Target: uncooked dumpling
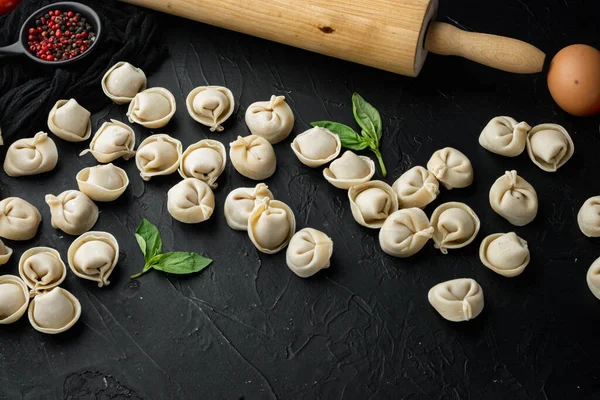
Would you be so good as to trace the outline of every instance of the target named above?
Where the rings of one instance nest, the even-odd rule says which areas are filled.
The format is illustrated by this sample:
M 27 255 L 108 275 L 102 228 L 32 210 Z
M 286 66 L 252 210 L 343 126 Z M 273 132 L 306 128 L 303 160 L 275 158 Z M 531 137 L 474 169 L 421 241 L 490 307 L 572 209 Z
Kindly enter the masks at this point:
M 473 167 L 468 157 L 458 150 L 450 147 L 447 147 L 435 152 L 427 163 L 427 168 L 446 189 L 450 190 L 454 188 L 464 188 L 470 186 L 473 181 Z
M 248 222 L 248 234 L 252 242 L 259 251 L 268 254 L 273 254 L 279 252 L 288 244 L 295 232 L 296 224 L 294 213 L 285 203 L 267 198 L 263 198 L 258 200 L 256 205 L 249 217 Z
M 526 122 L 518 122 L 512 118 L 507 116 L 499 116 L 490 120 L 479 136 L 479 142 L 482 147 L 491 152 L 508 157 L 515 157 L 521 154 L 524 150 L 526 146 L 527 134 L 531 128 Z
M 585 201 L 578 213 L 577 219 L 580 230 L 588 237 L 600 237 L 600 196 L 594 196 Z
M 16 197 L 10 197 L 0 201 L 0 237 L 11 240 L 28 240 L 34 237 L 37 232 L 41 220 L 41 216 L 37 208 L 23 199 Z
M 214 189 L 218 186 L 216 181 L 226 167 L 226 151 L 224 145 L 218 141 L 209 139 L 205 139 L 189 146 L 181 156 L 179 171 L 180 175 L 184 178 L 196 178 L 205 182 Z
M 63 140 L 71 142 L 79 142 L 87 140 L 91 135 L 91 121 L 90 119 L 91 113 L 80 105 L 74 98 L 69 100 L 59 100 L 50 112 L 48 119 L 48 126 L 51 132 Z
M 14 142 L 7 151 L 4 163 L 4 169 L 8 176 L 14 177 L 39 174 L 50 171 L 55 168 L 58 160 L 58 153 L 57 148 L 53 140 L 49 137 L 47 133 L 39 131 L 33 138 L 20 139 Z
M 77 183 L 80 191 L 87 195 L 91 199 L 95 201 L 104 202 L 114 201 L 121 196 L 129 184 L 129 180 L 126 172 L 122 169 L 110 163 L 103 165 L 99 165 L 82 169 L 76 176 Z
M 439 183 L 435 176 L 428 170 L 420 166 L 415 166 L 404 173 L 395 181 L 392 187 L 398 198 L 399 208 L 409 208 L 414 207 L 423 208 L 436 199 L 439 193 Z
M 314 127 L 296 136 L 291 146 L 298 159 L 305 165 L 312 167 L 318 167 L 331 161 L 339 155 L 341 148 L 341 142 L 339 136 L 325 128 L 319 127 Z
M 75 239 L 68 250 L 68 261 L 71 271 L 77 276 L 81 278 L 97 282 L 99 288 L 111 283 L 107 280 L 117 264 L 119 256 L 119 246 L 115 237 L 108 232 L 92 231 L 87 232 Z
M 6 264 L 12 255 L 13 251 L 10 247 L 6 246 L 0 239 L 0 265 L 2 265 Z
M 293 128 L 294 122 L 294 116 L 292 110 L 285 101 L 285 97 L 272 95 L 270 101 L 262 101 L 251 104 L 246 111 L 245 116 L 246 123 L 251 133 L 263 137 L 272 144 L 276 144 L 287 138 Z
M 535 189 L 526 181 L 514 171 L 506 171 L 505 175 L 497 179 L 490 189 L 489 196 L 490 204 L 493 210 L 512 224 L 516 226 L 523 226 L 531 222 L 536 217 L 538 209 L 538 198 Z
M 431 224 L 435 229 L 433 235 L 434 247 L 439 249 L 443 254 L 447 254 L 449 249 L 456 249 L 464 247 L 472 242 L 478 234 L 480 227 L 480 220 L 472 209 L 464 203 L 456 202 L 450 202 L 439 205 L 434 211 L 431 218 Z
M 76 236 L 80 235 L 90 230 L 96 223 L 99 215 L 99 211 L 97 206 L 88 196 L 81 192 L 76 190 L 67 190 L 56 196 L 50 194 L 46 195 L 45 200 L 50 207 L 51 217 L 51 224 L 53 228 L 59 229 L 68 234 Z
M 186 178 L 171 188 L 168 192 L 167 208 L 172 217 L 181 222 L 190 224 L 203 222 L 209 219 L 213 213 L 215 205 L 214 195 L 209 185 L 205 182 L 195 178 Z
M 267 185 L 263 183 L 259 183 L 254 187 L 242 187 L 232 190 L 228 195 L 225 201 L 224 209 L 224 213 L 227 223 L 232 229 L 239 230 L 247 230 L 248 219 L 257 201 L 263 198 L 274 199 L 273 193 L 269 190 Z
M 586 277 L 586 280 L 589 288 L 592 293 L 596 298 L 600 299 L 600 258 L 597 258 L 592 264 L 588 270 Z
M 429 302 L 440 315 L 447 320 L 454 322 L 468 321 L 473 319 L 479 315 L 483 309 L 484 305 L 484 300 L 482 288 L 475 280 L 467 278 L 461 278 L 440 283 L 431 288 L 428 294 Z
M 390 186 L 383 181 L 375 180 L 353 186 L 349 189 L 348 193 L 352 214 L 354 218 L 359 224 L 368 228 L 376 229 L 381 227 L 389 216 L 398 209 L 397 197 Z
M 330 261 L 333 251 L 333 242 L 325 233 L 311 228 L 305 228 L 295 233 L 288 246 L 286 253 L 286 262 L 289 268 L 298 276 L 304 278 L 310 277 L 319 271 L 330 266 Z
M 34 247 L 24 252 L 19 261 L 19 274 L 25 283 L 31 288 L 34 293 L 39 293 L 56 287 L 62 283 L 66 277 L 66 267 L 58 251 L 52 248 L 46 247 Z
M 29 290 L 23 281 L 14 275 L 0 275 L 0 325 L 15 323 L 26 311 L 29 304 Z
M 252 135 L 244 137 L 238 136 L 237 140 L 230 144 L 230 159 L 235 169 L 242 175 L 254 180 L 263 180 L 273 175 L 276 169 L 276 158 L 274 150 L 271 144 L 265 138 L 255 135 Z
M 141 69 L 134 66 L 127 62 L 118 62 L 107 71 L 101 82 L 104 93 L 116 104 L 123 104 L 131 102 L 137 93 L 146 89 L 147 81 L 145 73 Z
M 519 237 L 513 232 L 508 233 L 498 233 L 487 236 L 481 243 L 479 254 L 481 262 L 487 267 L 493 271 L 506 277 L 513 277 L 521 274 L 530 261 L 530 252 L 526 241 Z
M 375 164 L 373 160 L 365 156 L 359 156 L 348 150 L 343 153 L 341 157 L 333 161 L 328 168 L 323 169 L 323 174 L 326 180 L 334 186 L 340 189 L 348 189 L 352 186 L 369 181 L 375 173 Z
M 176 104 L 175 99 L 171 92 L 164 88 L 158 87 L 154 87 L 145 90 L 137 94 L 131 102 L 127 114 L 130 123 L 137 123 L 147 128 L 154 129 L 164 127 L 172 118 L 176 110 Z
M 134 146 L 135 148 L 135 134 L 132 128 L 125 124 L 112 118 L 110 122 L 105 122 L 98 130 L 95 134 L 90 143 L 90 148 L 81 152 L 80 156 L 90 153 L 95 157 L 98 162 L 103 163 L 109 163 L 121 157 L 126 160 L 128 160 L 135 155 Z
M 48 334 L 56 334 L 61 333 L 71 328 L 78 320 L 81 314 L 81 305 L 77 298 L 67 291 L 59 287 L 55 287 L 51 291 L 39 294 L 32 299 L 29 307 L 28 316 L 31 324 L 33 328 L 40 332 Z
M 182 145 L 180 141 L 165 134 L 157 134 L 147 137 L 139 146 L 135 157 L 137 167 L 143 180 L 148 181 L 155 176 L 164 175 L 168 175 L 176 171 L 180 165 L 180 160 L 182 153 Z
M 193 119 L 206 126 L 210 127 L 210 131 L 216 131 L 220 132 L 224 130 L 222 124 L 232 115 L 235 105 L 234 97 L 231 91 L 227 88 L 219 86 L 201 86 L 192 90 L 187 97 L 186 104 L 188 112 Z
M 383 251 L 389 255 L 402 258 L 412 256 L 422 249 L 425 245 L 432 237 L 434 229 L 430 224 L 426 215 L 420 208 L 413 207 L 398 210 L 391 214 L 384 222 L 379 233 L 379 242 Z
M 549 172 L 554 172 L 568 161 L 572 156 L 574 152 L 574 144 L 568 132 L 561 125 L 547 123 L 535 126 L 529 131 L 527 139 L 527 149 L 530 159 L 543 170 Z

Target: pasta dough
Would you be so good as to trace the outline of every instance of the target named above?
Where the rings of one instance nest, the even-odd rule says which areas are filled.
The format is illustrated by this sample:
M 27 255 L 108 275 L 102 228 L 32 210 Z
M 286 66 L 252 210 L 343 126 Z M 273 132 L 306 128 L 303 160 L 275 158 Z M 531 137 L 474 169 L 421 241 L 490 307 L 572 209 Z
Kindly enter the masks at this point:
M 19 261 L 19 274 L 21 278 L 32 290 L 35 294 L 52 289 L 60 285 L 66 277 L 66 267 L 58 251 L 52 248 L 46 247 L 34 247 L 24 252 Z
M 155 176 L 164 175 L 168 175 L 176 171 L 180 165 L 180 161 L 182 153 L 182 145 L 180 141 L 165 134 L 157 134 L 147 137 L 139 146 L 136 155 L 136 165 L 143 180 L 148 181 Z
M 216 180 L 224 170 L 226 165 L 226 151 L 224 145 L 216 140 L 205 139 L 189 146 L 181 156 L 179 171 L 180 175 L 184 178 L 196 178 L 205 182 L 213 189 L 218 186 Z
M 129 180 L 127 174 L 124 170 L 110 163 L 105 165 L 99 165 L 82 169 L 76 176 L 77 183 L 80 191 L 94 201 L 105 202 L 113 201 L 120 197 L 129 185 Z
M 51 291 L 39 294 L 32 299 L 29 307 L 28 316 L 31 324 L 33 328 L 40 332 L 48 334 L 56 334 L 61 333 L 69 329 L 79 320 L 81 313 L 81 305 L 77 298 L 67 291 L 59 287 L 55 287 Z
M 431 288 L 428 294 L 428 298 L 430 303 L 439 314 L 445 319 L 454 322 L 468 321 L 477 317 L 483 309 L 484 305 L 484 300 L 482 288 L 475 280 L 467 278 L 461 278 L 440 283 Z
M 50 194 L 46 195 L 45 200 L 50 207 L 51 217 L 51 224 L 53 228 L 61 230 L 70 235 L 78 236 L 90 230 L 96 223 L 99 215 L 99 211 L 97 206 L 88 196 L 81 192 L 76 190 L 67 190 L 56 196 Z
M 522 178 L 514 171 L 506 171 L 505 175 L 497 179 L 490 189 L 489 196 L 490 204 L 493 210 L 512 224 L 516 226 L 523 226 L 531 222 L 536 217 L 538 209 L 538 199 L 535 189 L 526 181 Z
M 395 181 L 392 187 L 398 199 L 399 208 L 409 208 L 414 207 L 423 208 L 436 199 L 439 193 L 439 183 L 435 176 L 428 170 L 420 166 L 415 166 L 404 173 Z
M 192 90 L 187 97 L 186 104 L 188 112 L 193 119 L 202 124 L 209 127 L 211 132 L 217 131 L 220 132 L 224 130 L 222 124 L 232 115 L 235 105 L 234 97 L 231 91 L 227 88 L 219 86 L 201 86 Z
M 337 157 L 341 150 L 341 142 L 338 136 L 325 128 L 319 127 L 314 127 L 301 134 L 297 135 L 291 145 L 292 148 L 297 157 L 303 164 L 313 168 L 323 165 L 331 161 Z
M 0 275 L 0 325 L 10 324 L 15 322 L 20 319 L 27 309 L 29 302 L 29 290 L 23 281 L 14 275 Z
M 125 124 L 112 118 L 110 122 L 105 122 L 97 131 L 91 141 L 89 148 L 81 152 L 80 157 L 90 152 L 99 163 L 109 163 L 121 157 L 126 160 L 128 160 L 135 155 L 134 146 L 135 148 L 135 134 L 132 128 Z
M 121 104 L 130 103 L 138 92 L 145 90 L 147 85 L 147 81 L 145 73 L 139 68 L 137 68 L 129 63 L 121 61 L 117 63 L 108 70 L 103 77 L 101 84 L 104 92 L 114 103 Z
M 543 170 L 549 172 L 554 172 L 568 161 L 572 156 L 574 152 L 574 144 L 568 132 L 560 125 L 547 123 L 535 126 L 529 132 L 527 139 L 527 149 L 529 156 L 533 162 Z
M 81 278 L 97 282 L 99 288 L 110 284 L 108 279 L 117 264 L 119 257 L 119 246 L 115 237 L 108 232 L 92 231 L 83 234 L 73 241 L 68 250 L 68 261 L 71 271 L 77 276 Z
M 137 123 L 147 128 L 154 129 L 164 127 L 172 118 L 176 110 L 176 104 L 175 99 L 171 92 L 164 88 L 154 87 L 145 90 L 135 95 L 128 108 L 127 116 L 130 123 Z
M 167 208 L 172 217 L 181 222 L 190 224 L 203 222 L 209 219 L 213 213 L 215 205 L 214 195 L 209 185 L 199 179 L 193 178 L 186 178 L 171 188 L 168 192 L 168 197 Z
M 323 174 L 326 180 L 334 186 L 340 189 L 348 189 L 352 186 L 369 181 L 375 173 L 375 162 L 368 157 L 364 156 L 359 156 L 349 150 L 344 152 L 340 158 L 333 161 L 328 168 L 323 169 Z
M 480 227 L 480 220 L 472 209 L 464 203 L 456 202 L 450 202 L 439 205 L 434 211 L 431 218 L 431 224 L 435 229 L 433 235 L 434 247 L 439 249 L 443 254 L 447 254 L 449 249 L 456 249 L 464 247 L 471 243 L 478 234 Z
M 293 128 L 294 122 L 294 115 L 290 107 L 285 101 L 285 97 L 272 95 L 269 101 L 256 102 L 250 105 L 246 111 L 245 116 L 246 123 L 251 133 L 264 138 L 272 144 L 279 143 L 288 137 Z
M 464 188 L 470 186 L 473 181 L 473 167 L 468 157 L 458 150 L 450 147 L 447 147 L 435 152 L 427 163 L 427 168 L 446 189 L 450 190 L 454 188 Z
M 586 277 L 586 280 L 589 288 L 592 293 L 596 298 L 600 299 L 600 258 L 597 258 L 592 264 L 588 270 Z
M 286 262 L 289 268 L 298 276 L 304 278 L 310 277 L 319 271 L 330 266 L 330 261 L 333 251 L 333 243 L 330 237 L 320 231 L 310 228 L 305 228 L 295 233 L 290 242 L 286 252 Z
M 293 211 L 283 202 L 266 198 L 259 199 L 256 205 L 249 217 L 248 222 L 248 234 L 250 239 L 257 249 L 262 252 L 268 254 L 275 254 L 284 248 L 290 241 L 296 229 L 296 223 Z
M 238 136 L 237 140 L 230 144 L 230 155 L 231 161 L 234 167 L 241 175 L 254 180 L 263 180 L 273 175 L 276 169 L 276 158 L 274 150 L 271 144 L 265 139 L 256 135 L 251 135 L 244 137 Z
M 71 142 L 79 142 L 87 140 L 91 135 L 91 121 L 90 119 L 91 113 L 80 105 L 75 99 L 57 101 L 49 114 L 47 123 L 50 131 L 63 140 Z
M 49 137 L 47 133 L 39 131 L 33 138 L 20 139 L 14 142 L 7 151 L 4 163 L 4 169 L 8 176 L 15 177 L 40 174 L 54 169 L 58 161 L 58 153 L 57 148 L 53 140 Z
M 419 208 L 414 207 L 410 208 L 401 209 L 392 213 L 384 222 L 379 233 L 379 242 L 381 247 L 384 252 L 392 256 L 404 258 L 415 254 L 422 249 L 425 245 L 432 237 L 434 229 L 430 224 L 426 214 Z
M 514 277 L 520 275 L 529 263 L 530 259 L 530 252 L 526 241 L 519 237 L 513 232 L 508 233 L 498 233 L 487 236 L 481 243 L 479 254 L 481 262 L 488 268 L 497 273 L 506 277 Z
M 585 201 L 578 213 L 577 219 L 580 230 L 588 237 L 600 237 L 600 196 L 594 196 Z
M 6 246 L 0 239 L 0 265 L 2 265 L 6 264 L 12 255 L 13 251 L 10 247 Z
M 479 136 L 479 142 L 482 147 L 493 153 L 508 157 L 515 157 L 519 155 L 525 150 L 527 138 L 527 134 L 532 128 L 525 122 L 519 123 L 511 117 L 503 116 L 499 116 L 490 120 Z
M 257 201 L 263 198 L 274 199 L 274 197 L 272 193 L 264 183 L 260 183 L 253 187 L 243 187 L 232 190 L 228 195 L 225 201 L 224 209 L 224 213 L 227 223 L 232 229 L 239 230 L 247 230 L 248 219 Z
M 36 235 L 41 220 L 41 216 L 37 208 L 21 198 L 15 197 L 10 197 L 0 201 L 0 237 L 11 240 L 28 240 L 32 238 Z
M 368 228 L 375 229 L 381 228 L 388 216 L 398 209 L 398 205 L 397 198 L 391 187 L 382 181 L 376 180 L 353 186 L 349 189 L 348 193 L 352 214 L 354 218 L 359 224 Z

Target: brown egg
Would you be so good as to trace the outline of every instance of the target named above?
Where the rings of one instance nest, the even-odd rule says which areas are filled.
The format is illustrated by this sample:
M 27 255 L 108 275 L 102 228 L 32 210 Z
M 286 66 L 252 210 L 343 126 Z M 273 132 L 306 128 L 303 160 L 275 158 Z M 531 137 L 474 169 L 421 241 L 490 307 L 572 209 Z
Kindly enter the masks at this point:
M 549 90 L 556 103 L 565 111 L 576 116 L 589 116 L 600 112 L 600 51 L 588 45 L 576 44 L 564 48 L 555 55 L 550 64 L 547 81 Z

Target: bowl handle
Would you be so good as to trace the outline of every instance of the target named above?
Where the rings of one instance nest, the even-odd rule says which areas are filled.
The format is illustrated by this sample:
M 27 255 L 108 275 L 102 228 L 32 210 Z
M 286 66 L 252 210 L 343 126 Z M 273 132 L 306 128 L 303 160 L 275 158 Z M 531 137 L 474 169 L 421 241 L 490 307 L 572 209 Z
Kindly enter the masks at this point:
M 25 49 L 20 42 L 17 42 L 13 44 L 8 46 L 2 47 L 0 47 L 0 58 L 7 57 L 5 56 L 19 55 L 24 54 L 25 50 Z

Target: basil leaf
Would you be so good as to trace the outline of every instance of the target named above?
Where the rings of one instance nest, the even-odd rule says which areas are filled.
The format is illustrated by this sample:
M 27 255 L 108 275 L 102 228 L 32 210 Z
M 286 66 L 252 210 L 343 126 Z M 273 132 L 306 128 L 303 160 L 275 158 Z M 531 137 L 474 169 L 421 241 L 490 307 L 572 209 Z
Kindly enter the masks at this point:
M 157 227 L 144 218 L 136 230 L 135 236 L 139 246 L 144 255 L 144 258 L 147 264 L 155 255 L 162 253 L 162 242 L 160 234 Z
M 354 116 L 357 122 L 360 126 L 375 142 L 377 146 L 382 135 L 382 122 L 380 114 L 376 109 L 357 93 L 354 93 L 352 97 L 353 111 Z
M 350 127 L 346 125 L 340 123 L 328 121 L 317 121 L 310 124 L 313 126 L 317 126 L 325 128 L 329 130 L 339 136 L 342 146 L 349 149 L 356 150 L 362 150 L 368 147 L 369 145 L 363 138 Z
M 212 260 L 201 256 L 199 254 L 191 252 L 171 252 L 169 253 L 162 254 L 158 262 L 152 265 L 154 269 L 173 274 L 187 274 L 200 271 L 212 263 Z

